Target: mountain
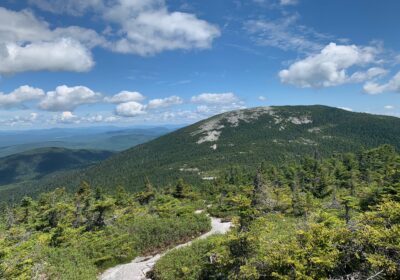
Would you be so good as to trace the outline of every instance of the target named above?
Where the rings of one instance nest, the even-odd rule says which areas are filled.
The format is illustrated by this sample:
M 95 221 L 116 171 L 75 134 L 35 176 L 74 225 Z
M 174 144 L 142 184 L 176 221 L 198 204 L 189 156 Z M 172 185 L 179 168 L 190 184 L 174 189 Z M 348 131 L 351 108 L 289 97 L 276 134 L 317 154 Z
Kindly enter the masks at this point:
M 317 153 L 323 157 L 331 155 L 336 152 L 353 152 L 383 144 L 391 144 L 400 150 L 400 118 L 351 112 L 335 108 L 316 105 L 307 106 L 260 107 L 229 112 L 218 115 L 178 130 L 117 154 L 102 162 L 83 171 L 72 173 L 41 183 L 40 188 L 52 189 L 61 185 L 76 188 L 81 180 L 85 180 L 96 186 L 111 190 L 121 185 L 132 191 L 142 188 L 145 175 L 155 184 L 160 186 L 175 182 L 179 176 L 193 183 L 205 182 L 220 175 L 220 171 L 224 171 L 235 165 L 248 169 L 254 169 L 262 162 L 283 163 Z
M 93 149 L 117 151 L 121 151 L 154 139 L 175 129 L 174 127 L 137 127 L 133 128 L 115 127 L 108 127 L 76 128 L 63 128 L 17 131 L 12 131 L 0 132 L 0 157 L 6 156 L 43 147 L 57 147 L 73 149 Z
M 0 158 L 0 192 L 5 189 L 9 190 L 21 184 L 25 184 L 29 182 L 39 180 L 54 173 L 83 168 L 103 160 L 111 156 L 114 152 L 97 150 L 73 150 L 62 148 L 41 148 Z

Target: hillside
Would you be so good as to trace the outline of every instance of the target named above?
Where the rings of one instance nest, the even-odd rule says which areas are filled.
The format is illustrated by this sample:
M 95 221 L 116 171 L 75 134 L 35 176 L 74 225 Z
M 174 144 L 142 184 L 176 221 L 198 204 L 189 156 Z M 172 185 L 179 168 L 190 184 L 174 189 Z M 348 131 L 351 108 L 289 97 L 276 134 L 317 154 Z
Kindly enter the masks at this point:
M 59 172 L 79 168 L 83 168 L 107 158 L 113 154 L 113 152 L 96 150 L 71 150 L 63 148 L 41 148 L 1 158 L 0 159 L 0 190 L 5 187 L 5 184 L 9 189 L 12 185 L 33 180 L 37 180 L 56 172 Z
M 352 152 L 384 144 L 390 144 L 400 149 L 400 119 L 393 117 L 356 113 L 324 106 L 285 106 L 281 107 L 261 107 L 224 113 L 181 129 L 120 153 L 82 172 L 70 174 L 41 182 L 39 188 L 52 189 L 61 185 L 76 188 L 83 179 L 92 184 L 112 191 L 117 186 L 123 186 L 132 191 L 142 188 L 144 176 L 148 176 L 153 183 L 160 186 L 175 182 L 179 176 L 193 183 L 203 182 L 220 175 L 220 171 L 225 171 L 233 165 L 252 170 L 262 162 L 281 163 L 317 153 L 321 156 L 327 156 L 337 152 Z
M 400 278 L 400 155 L 392 146 L 384 145 L 358 153 L 337 154 L 324 159 L 306 159 L 299 163 L 265 166 L 252 174 L 253 182 L 246 185 L 222 182 L 208 189 L 199 189 L 180 183 L 171 188 L 155 189 L 149 183 L 143 192 L 129 193 L 119 187 L 115 194 L 107 194 L 84 183 L 75 193 L 59 189 L 41 195 L 39 199 L 24 198 L 13 205 L 0 204 L 0 279 L 36 279 L 39 271 L 40 279 L 107 280 L 154 279 L 160 280 L 243 279 L 381 279 L 396 280 Z M 214 232 L 226 232 L 231 224 L 230 232 L 203 238 Z M 187 242 L 200 235 L 200 239 L 188 246 Z M 221 219 L 232 223 L 220 223 Z M 142 278 L 153 267 L 152 271 Z
M 71 149 L 91 149 L 117 151 L 121 151 L 154 139 L 173 130 L 175 128 L 157 127 L 131 128 L 115 127 L 94 127 L 92 128 L 64 128 L 36 130 L 18 131 L 12 131 L 0 132 L 0 157 L 6 156 L 35 149 L 49 147 L 57 147 Z

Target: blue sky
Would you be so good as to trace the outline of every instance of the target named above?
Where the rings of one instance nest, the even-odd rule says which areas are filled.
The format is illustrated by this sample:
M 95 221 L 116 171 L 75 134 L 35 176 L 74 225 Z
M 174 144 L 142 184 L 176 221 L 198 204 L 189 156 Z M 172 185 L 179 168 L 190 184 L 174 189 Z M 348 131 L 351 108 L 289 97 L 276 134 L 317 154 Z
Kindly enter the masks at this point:
M 5 0 L 0 6 L 0 129 L 24 129 L 67 126 L 157 124 L 191 123 L 223 111 L 256 106 L 278 105 L 321 104 L 357 111 L 400 116 L 400 43 L 398 30 L 400 1 L 348 0 L 323 1 L 317 0 L 245 0 L 222 1 L 203 0 L 199 1 L 127 0 L 33 0 L 21 1 Z

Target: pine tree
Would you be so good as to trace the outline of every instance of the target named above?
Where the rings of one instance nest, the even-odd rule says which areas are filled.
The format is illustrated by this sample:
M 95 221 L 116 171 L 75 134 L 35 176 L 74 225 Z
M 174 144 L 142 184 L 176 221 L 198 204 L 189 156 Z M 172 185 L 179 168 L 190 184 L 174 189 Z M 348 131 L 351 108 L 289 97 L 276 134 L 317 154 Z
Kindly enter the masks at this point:
M 77 227 L 82 226 L 87 219 L 88 221 L 88 212 L 90 207 L 91 201 L 91 189 L 90 185 L 86 182 L 85 181 L 81 183 L 80 187 L 76 193 L 75 196 L 75 219 L 73 223 L 74 226 Z
M 180 199 L 185 198 L 185 184 L 182 178 L 180 178 L 177 183 L 174 190 L 173 195 L 174 197 Z
M 259 168 L 253 181 L 253 191 L 251 205 L 256 208 L 260 208 L 264 205 L 265 201 L 265 189 L 264 180 L 261 172 Z
M 22 224 L 23 223 L 27 222 L 29 216 L 29 212 L 32 205 L 32 198 L 25 196 L 21 201 L 21 206 L 23 210 L 23 216 L 21 220 Z
M 116 200 L 115 204 L 119 206 L 126 206 L 128 203 L 128 195 L 124 187 L 122 186 L 118 186 L 116 192 Z

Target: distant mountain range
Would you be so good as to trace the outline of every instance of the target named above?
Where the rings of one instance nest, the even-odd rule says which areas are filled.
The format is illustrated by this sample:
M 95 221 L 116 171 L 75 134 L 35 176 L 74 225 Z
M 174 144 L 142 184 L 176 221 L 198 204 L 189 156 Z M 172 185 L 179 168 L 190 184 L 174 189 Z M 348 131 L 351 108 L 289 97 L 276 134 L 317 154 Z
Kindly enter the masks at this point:
M 178 177 L 182 177 L 190 182 L 198 184 L 220 176 L 221 172 L 235 166 L 251 170 L 256 168 L 261 162 L 283 163 L 317 153 L 322 157 L 338 152 L 354 152 L 384 144 L 391 144 L 400 150 L 400 118 L 351 112 L 335 108 L 315 105 L 309 106 L 261 107 L 224 113 L 191 125 L 114 155 L 104 161 L 83 170 L 66 173 L 42 181 L 38 184 L 21 187 L 19 192 L 38 192 L 42 189 L 51 189 L 61 186 L 76 188 L 83 179 L 94 185 L 111 191 L 120 185 L 132 191 L 141 189 L 146 175 L 155 185 L 163 186 L 176 181 Z
M 58 147 L 74 149 L 92 149 L 116 151 L 121 151 L 132 147 L 138 144 L 144 143 L 157 137 L 172 131 L 177 128 L 172 126 L 166 127 L 137 127 L 131 128 L 107 126 L 107 127 L 71 128 L 61 128 L 34 130 L 14 131 L 0 132 L 0 157 L 6 156 L 34 149 L 46 147 Z

